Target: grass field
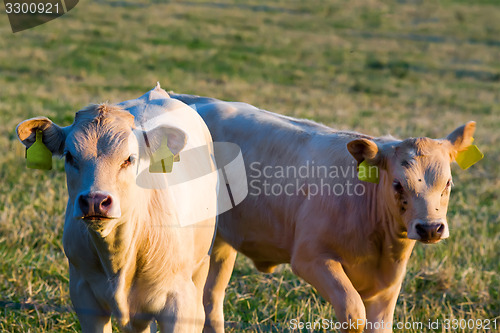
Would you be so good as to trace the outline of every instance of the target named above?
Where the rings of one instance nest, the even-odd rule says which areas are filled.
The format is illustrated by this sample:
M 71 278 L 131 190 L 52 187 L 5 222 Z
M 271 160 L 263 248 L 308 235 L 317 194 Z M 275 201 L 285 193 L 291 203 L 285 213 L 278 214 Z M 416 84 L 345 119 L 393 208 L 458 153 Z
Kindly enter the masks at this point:
M 477 121 L 476 143 L 486 155 L 485 159 L 465 172 L 453 165 L 454 183 L 448 215 L 452 237 L 436 245 L 415 247 L 397 306 L 394 320 L 402 322 L 424 322 L 439 319 L 498 319 L 500 314 L 500 177 L 500 1 L 409 0 L 391 1 L 251 0 L 185 1 L 82 1 L 68 15 L 34 29 L 15 34 L 11 33 L 6 15 L 0 16 L 0 144 L 2 156 L 0 163 L 0 332 L 74 332 L 80 329 L 69 300 L 67 263 L 61 247 L 66 195 L 64 168 L 61 160 L 55 160 L 55 168 L 49 172 L 25 169 L 21 144 L 16 140 L 14 129 L 21 120 L 43 114 L 61 125 L 70 125 L 76 111 L 91 102 L 117 102 L 137 97 L 151 88 L 158 81 L 168 90 L 242 101 L 279 113 L 316 120 L 336 128 L 351 129 L 374 135 L 442 137 L 470 119 Z M 293 275 L 287 264 L 271 275 L 259 274 L 246 258 L 239 256 L 227 293 L 225 309 L 228 332 L 286 332 L 290 319 L 312 321 L 335 318 L 332 308 L 308 285 Z M 448 331 L 479 332 L 484 330 L 466 329 Z M 403 332 L 420 332 L 416 328 Z

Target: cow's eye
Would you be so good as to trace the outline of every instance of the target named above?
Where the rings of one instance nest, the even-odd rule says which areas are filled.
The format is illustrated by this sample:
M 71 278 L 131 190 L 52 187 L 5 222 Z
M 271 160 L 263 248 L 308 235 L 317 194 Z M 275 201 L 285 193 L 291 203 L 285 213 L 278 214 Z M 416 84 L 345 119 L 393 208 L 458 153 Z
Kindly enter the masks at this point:
M 65 151 L 64 154 L 65 158 L 65 162 L 70 165 L 74 167 L 77 167 L 77 165 L 75 160 L 73 156 L 69 151 Z
M 445 193 L 449 192 L 450 188 L 454 185 L 453 184 L 451 177 L 447 182 L 445 188 L 442 193 L 441 195 L 442 197 Z
M 121 167 L 124 168 L 125 168 L 134 164 L 136 159 L 136 157 L 132 155 L 131 155 L 122 163 Z
M 394 180 L 392 185 L 394 190 L 398 193 L 402 194 L 404 189 L 401 183 L 397 180 Z

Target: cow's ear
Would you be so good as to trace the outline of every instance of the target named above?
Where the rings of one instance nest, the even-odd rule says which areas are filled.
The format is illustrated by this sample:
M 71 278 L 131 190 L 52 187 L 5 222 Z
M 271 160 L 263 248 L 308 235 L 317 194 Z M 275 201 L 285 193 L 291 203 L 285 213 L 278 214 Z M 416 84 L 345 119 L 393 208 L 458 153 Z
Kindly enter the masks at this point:
M 362 162 L 366 160 L 369 164 L 374 165 L 378 165 L 381 161 L 380 153 L 377 145 L 374 141 L 364 138 L 359 139 L 352 140 L 347 144 L 347 148 L 350 153 L 357 161 L 358 165 Z
M 475 131 L 476 125 L 475 121 L 471 121 L 461 126 L 456 129 L 450 134 L 446 138 L 452 145 L 453 149 L 457 152 L 463 151 L 471 145 L 473 140 L 473 135 Z
M 160 148 L 161 144 L 164 144 L 166 138 L 167 145 L 171 152 L 176 155 L 184 148 L 187 142 L 187 135 L 184 131 L 180 129 L 175 127 L 159 126 L 143 133 L 147 145 L 151 151 L 153 153 Z
M 46 147 L 55 155 L 62 155 L 64 148 L 65 135 L 62 128 L 55 124 L 49 119 L 45 117 L 38 117 L 34 118 L 28 119 L 18 124 L 16 130 L 18 138 L 28 149 L 36 140 L 36 130 L 42 130 L 42 140 Z

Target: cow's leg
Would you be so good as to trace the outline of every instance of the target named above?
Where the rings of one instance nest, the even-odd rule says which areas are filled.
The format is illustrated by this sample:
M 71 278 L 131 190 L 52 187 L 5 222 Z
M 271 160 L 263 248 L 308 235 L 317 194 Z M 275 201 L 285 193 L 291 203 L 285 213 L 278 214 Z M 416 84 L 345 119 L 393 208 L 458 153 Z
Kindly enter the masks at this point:
M 210 266 L 207 281 L 204 290 L 203 302 L 205 309 L 205 325 L 204 332 L 215 332 L 220 333 L 224 332 L 224 321 L 223 306 L 225 291 L 230 279 L 233 269 L 237 253 L 235 249 L 225 241 L 217 234 L 213 247 L 210 259 Z
M 366 312 L 367 322 L 372 323 L 378 323 L 379 327 L 383 323 L 382 329 L 375 329 L 367 325 L 365 332 L 370 333 L 388 333 L 392 332 L 392 322 L 395 308 L 400 288 L 400 284 L 399 286 L 389 289 L 382 294 L 376 296 L 376 298 L 364 301 Z
M 169 293 L 164 310 L 156 317 L 159 328 L 161 333 L 167 332 L 172 333 L 200 333 L 203 323 L 203 318 L 198 318 L 197 315 L 197 292 L 196 287 L 191 278 L 186 276 L 180 279 L 176 285 L 175 292 Z
M 154 315 L 143 315 L 139 316 L 136 316 L 132 318 L 130 322 L 127 326 L 122 329 L 127 332 L 142 333 L 149 333 L 154 332 L 156 333 L 156 324 L 153 322 L 152 324 L 153 316 Z
M 197 315 L 196 314 L 197 322 L 196 332 L 200 332 L 203 330 L 203 326 L 205 317 L 205 313 L 204 309 L 203 300 L 204 287 L 206 282 L 210 264 L 210 258 L 208 254 L 207 254 L 198 267 L 196 271 L 193 275 L 193 281 L 196 287 Z
M 346 328 L 341 332 L 362 332 L 366 317 L 364 305 L 360 296 L 345 273 L 340 262 L 335 259 L 335 256 L 330 256 L 320 252 L 314 252 L 306 250 L 311 244 L 303 244 L 305 245 L 296 247 L 297 251 L 292 256 L 291 261 L 292 269 L 296 274 L 315 287 L 322 296 L 332 304 L 338 319 Z
M 70 296 L 81 326 L 83 333 L 112 333 L 111 317 L 109 312 L 104 310 L 95 298 L 92 290 L 89 285 L 85 280 L 75 277 L 75 273 L 71 274 L 72 269 L 70 269 Z

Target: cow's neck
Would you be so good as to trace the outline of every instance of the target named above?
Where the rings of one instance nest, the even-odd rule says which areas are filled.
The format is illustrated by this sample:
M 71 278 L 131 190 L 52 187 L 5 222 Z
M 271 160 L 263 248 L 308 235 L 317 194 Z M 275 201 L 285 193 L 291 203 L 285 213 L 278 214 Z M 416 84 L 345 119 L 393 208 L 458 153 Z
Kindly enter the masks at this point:
M 137 229 L 138 221 L 126 214 L 121 217 L 116 226 L 108 233 L 104 235 L 94 230 L 89 230 L 91 238 L 100 260 L 103 269 L 112 286 L 112 302 L 110 305 L 121 326 L 126 326 L 129 319 L 129 306 L 128 295 L 131 288 L 136 267 L 137 246 L 136 241 L 140 235 L 136 234 L 141 231 Z
M 134 288 L 132 284 L 138 273 L 144 277 L 152 270 L 146 266 L 152 266 L 158 277 L 158 271 L 162 272 L 161 260 L 165 258 L 166 251 L 158 244 L 166 243 L 172 246 L 165 235 L 170 229 L 163 227 L 170 219 L 163 211 L 167 205 L 168 196 L 165 191 L 154 191 L 139 189 L 136 194 L 132 208 L 123 215 L 115 228 L 108 232 L 102 233 L 90 230 L 91 238 L 99 257 L 102 266 L 108 278 L 113 285 L 113 297 L 114 301 L 111 305 L 122 326 L 126 326 L 129 314 L 129 299 L 130 291 Z M 147 261 L 143 258 L 152 257 Z
M 142 276 L 146 277 L 150 275 L 158 279 L 163 273 L 165 280 L 167 277 L 167 273 L 175 269 L 174 267 L 165 267 L 171 262 L 165 258 L 165 253 L 175 253 L 174 249 L 179 247 L 179 237 L 173 236 L 180 231 L 178 219 L 169 191 L 161 190 L 152 190 L 150 193 L 150 199 L 145 207 L 146 211 L 144 213 L 148 218 L 142 226 L 143 230 L 143 234 L 138 245 L 137 257 L 138 267 Z
M 391 262 L 403 264 L 405 267 L 416 241 L 407 238 L 407 231 L 404 226 L 402 218 L 394 209 L 391 203 L 392 190 L 391 185 L 392 180 L 387 177 L 387 173 L 383 169 L 380 173 L 380 185 L 372 187 L 374 192 L 370 199 L 376 201 L 371 206 L 372 210 L 371 214 L 376 218 L 371 220 L 375 223 L 373 232 L 381 234 L 379 241 L 383 252 L 383 257 Z M 378 229 L 381 231 L 376 231 Z
M 90 229 L 90 234 L 104 270 L 109 278 L 115 277 L 120 273 L 124 273 L 124 269 L 126 268 L 130 269 L 132 267 L 124 267 L 131 262 L 135 262 L 135 260 L 130 260 L 130 256 L 136 256 L 136 244 L 135 240 L 137 236 L 136 232 L 140 232 L 136 227 L 138 223 L 137 219 L 132 218 L 126 215 L 120 218 L 115 228 L 105 235 Z
M 90 230 L 92 239 L 106 274 L 111 278 L 124 274 L 133 275 L 135 271 L 143 269 L 145 264 L 153 264 L 149 262 L 164 258 L 165 246 L 173 246 L 169 235 L 178 228 L 168 228 L 171 224 L 178 225 L 177 218 L 169 209 L 169 198 L 168 191 L 141 189 L 137 195 L 131 209 L 121 217 L 116 226 L 109 232 L 104 234 Z M 157 255 L 151 252 L 162 252 Z
M 402 223 L 392 211 L 388 196 L 393 193 L 385 193 L 387 186 L 385 177 L 381 171 L 379 185 L 367 185 L 365 194 L 362 199 L 365 209 L 361 210 L 356 219 L 358 224 L 354 229 L 359 233 L 363 233 L 361 242 L 354 242 L 355 246 L 350 248 L 351 253 L 345 261 L 344 269 L 355 286 L 362 296 L 368 299 L 378 294 L 381 286 L 388 290 L 399 291 L 406 269 L 407 263 L 414 245 L 415 241 L 407 239 L 404 229 L 400 227 Z M 374 278 L 366 280 L 368 274 Z

